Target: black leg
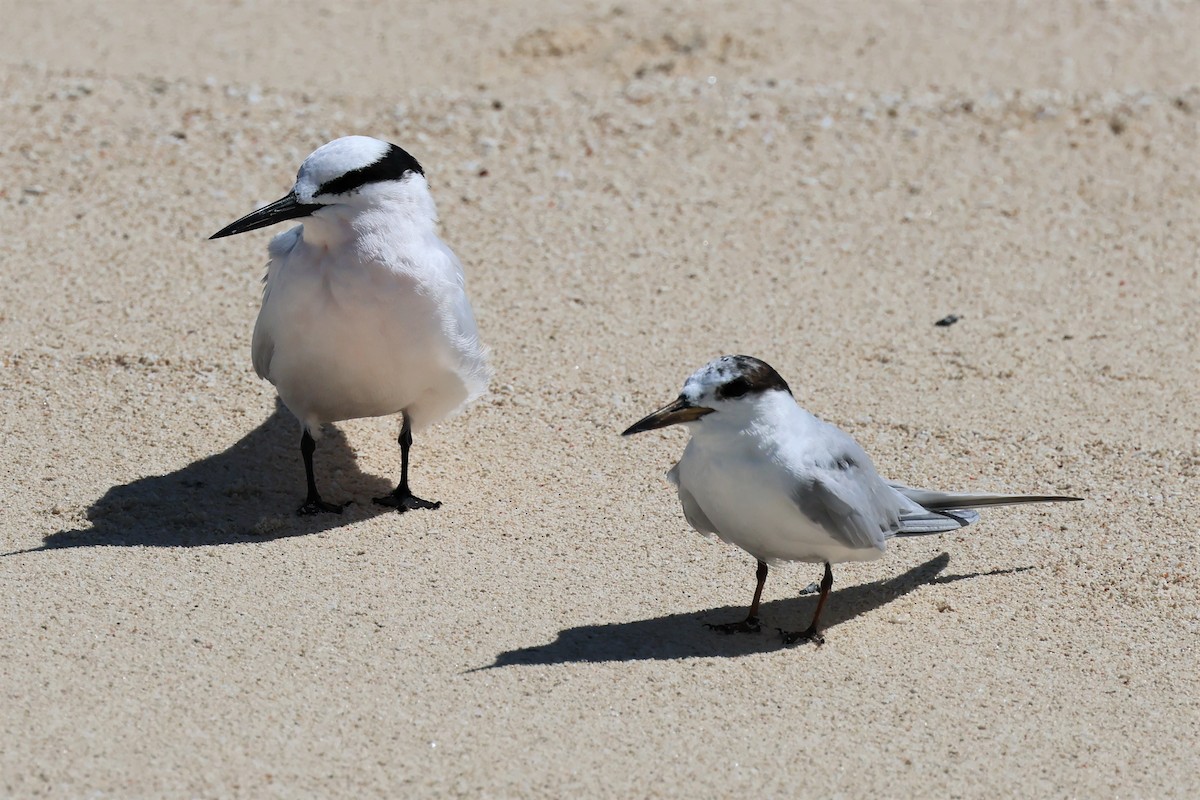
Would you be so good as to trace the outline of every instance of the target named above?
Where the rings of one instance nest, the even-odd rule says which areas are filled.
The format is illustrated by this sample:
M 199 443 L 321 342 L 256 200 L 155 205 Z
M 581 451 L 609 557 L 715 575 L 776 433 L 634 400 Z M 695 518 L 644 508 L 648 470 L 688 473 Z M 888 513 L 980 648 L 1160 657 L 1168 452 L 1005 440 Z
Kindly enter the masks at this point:
M 316 486 L 312 457 L 315 450 L 315 441 L 306 428 L 302 434 L 301 449 L 306 472 L 307 486 L 307 496 L 305 502 L 297 511 L 297 515 L 311 515 L 324 512 L 341 514 L 342 510 L 348 503 L 336 504 L 323 501 L 320 496 Z
M 417 509 L 438 509 L 442 504 L 438 501 L 429 501 L 416 497 L 410 490 L 408 480 L 409 454 L 412 443 L 411 422 L 407 412 L 402 412 L 402 426 L 398 441 L 400 445 L 402 462 L 401 479 L 395 490 L 388 494 L 381 497 L 373 498 L 376 504 L 392 507 L 401 512 Z
M 789 645 L 801 642 L 811 641 L 818 645 L 824 644 L 824 637 L 819 633 L 818 622 L 832 586 L 833 580 L 831 565 L 826 562 L 824 576 L 820 585 L 820 594 L 815 612 L 810 626 L 805 631 L 788 633 L 780 630 L 784 643 Z
M 758 632 L 762 629 L 758 615 L 760 603 L 763 590 L 768 573 L 768 565 L 762 561 L 758 561 L 756 574 L 757 584 L 752 603 L 747 618 L 739 622 L 720 624 L 705 624 L 709 629 L 727 634 L 745 632 Z

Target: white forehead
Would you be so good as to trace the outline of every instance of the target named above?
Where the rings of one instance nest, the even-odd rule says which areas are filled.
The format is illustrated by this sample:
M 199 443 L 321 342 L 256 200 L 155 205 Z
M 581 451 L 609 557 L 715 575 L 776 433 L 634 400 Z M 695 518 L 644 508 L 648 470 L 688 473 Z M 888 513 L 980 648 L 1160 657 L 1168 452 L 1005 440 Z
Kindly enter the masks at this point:
M 311 198 L 320 186 L 349 172 L 369 166 L 384 157 L 390 148 L 388 143 L 371 137 L 354 135 L 339 138 L 322 145 L 307 157 L 299 169 L 295 188 L 297 196 Z

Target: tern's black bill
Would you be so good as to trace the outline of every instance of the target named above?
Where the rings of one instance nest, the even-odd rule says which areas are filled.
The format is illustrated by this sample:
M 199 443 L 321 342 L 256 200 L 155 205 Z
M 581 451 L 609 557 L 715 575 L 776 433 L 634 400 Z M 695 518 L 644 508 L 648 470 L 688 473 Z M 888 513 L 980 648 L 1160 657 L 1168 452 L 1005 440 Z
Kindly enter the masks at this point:
M 661 428 L 681 423 L 693 421 L 714 411 L 712 408 L 692 405 L 682 397 L 672 403 L 659 409 L 636 423 L 621 434 L 625 436 Z
M 239 219 L 212 235 L 210 239 L 221 238 L 246 232 L 288 220 L 311 215 L 322 206 L 318 204 L 300 204 L 293 192 L 288 195 Z

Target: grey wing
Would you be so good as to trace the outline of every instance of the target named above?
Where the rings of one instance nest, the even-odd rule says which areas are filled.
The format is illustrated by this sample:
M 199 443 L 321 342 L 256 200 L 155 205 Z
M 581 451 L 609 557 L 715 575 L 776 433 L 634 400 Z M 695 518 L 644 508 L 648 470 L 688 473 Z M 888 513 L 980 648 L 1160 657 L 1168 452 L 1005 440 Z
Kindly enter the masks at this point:
M 278 280 L 277 273 L 283 266 L 283 262 L 300 241 L 303 227 L 302 224 L 279 234 L 272 239 L 268 246 L 269 261 L 266 274 L 263 279 L 264 288 L 260 310 L 254 329 L 252 341 L 252 362 L 256 373 L 259 377 L 269 380 L 270 366 L 275 347 L 274 339 L 264 318 L 266 316 L 273 276 Z
M 477 324 L 472 309 L 465 291 L 465 272 L 460 260 L 445 242 L 438 239 L 436 243 L 438 249 L 448 268 L 449 273 L 447 276 L 460 290 L 453 304 L 452 312 L 457 326 L 456 333 L 461 336 L 474 338 L 478 336 Z
M 493 375 L 488 362 L 488 350 L 480 341 L 477 323 L 468 297 L 465 290 L 465 274 L 461 263 L 453 251 L 438 238 L 437 245 L 449 269 L 448 278 L 458 290 L 452 293 L 447 321 L 450 327 L 445 331 L 453 342 L 451 349 L 457 364 L 457 369 L 466 386 L 467 398 L 473 399 L 481 395 L 486 389 Z
M 889 486 L 909 500 L 929 510 L 966 509 L 982 507 L 1025 504 L 1078 501 L 1082 498 L 1054 495 L 1010 495 L 959 493 L 945 492 L 914 488 L 895 482 L 890 482 Z
M 707 534 L 717 534 L 716 527 L 707 517 L 691 493 L 679 481 L 679 467 L 677 463 L 666 475 L 667 479 L 676 486 L 685 517 L 691 526 L 700 533 Z
M 272 271 L 277 268 L 278 258 L 274 258 L 268 264 L 268 269 L 263 281 L 264 286 L 261 306 L 254 328 L 252 340 L 252 362 L 256 373 L 260 378 L 269 379 L 270 366 L 274 351 L 275 344 L 264 319 L 270 292 Z
M 843 545 L 856 549 L 885 549 L 886 542 L 900 527 L 899 510 L 892 491 L 878 476 L 872 468 L 864 468 L 853 459 L 839 458 L 831 465 L 814 469 L 813 474 L 797 482 L 792 491 L 792 499 L 803 514 L 822 527 Z
M 260 377 L 269 380 L 270 366 L 274 351 L 274 342 L 262 322 L 261 312 L 255 326 L 252 341 L 252 361 L 256 374 Z

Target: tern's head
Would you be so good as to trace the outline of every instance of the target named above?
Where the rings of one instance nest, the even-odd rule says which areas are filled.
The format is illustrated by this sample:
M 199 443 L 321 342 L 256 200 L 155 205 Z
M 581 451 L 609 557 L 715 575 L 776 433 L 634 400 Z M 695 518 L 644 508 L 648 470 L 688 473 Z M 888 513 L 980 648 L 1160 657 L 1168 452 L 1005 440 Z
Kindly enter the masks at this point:
M 727 418 L 741 418 L 763 399 L 771 399 L 780 392 L 791 398 L 791 391 L 781 376 L 769 365 L 755 357 L 736 355 L 717 358 L 700 368 L 687 379 L 680 395 L 674 402 L 654 412 L 624 431 L 623 436 L 677 424 L 699 422 L 712 415 L 711 421 Z
M 300 168 L 292 191 L 283 198 L 241 218 L 210 237 L 216 239 L 253 230 L 287 220 L 310 216 L 327 207 L 338 206 L 351 209 L 364 208 L 383 199 L 408 201 L 434 216 L 422 167 L 407 151 L 393 144 L 365 136 L 346 136 L 322 145 L 305 159 Z

